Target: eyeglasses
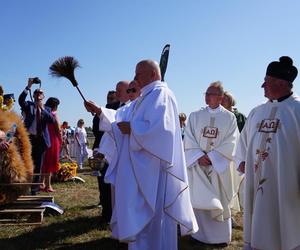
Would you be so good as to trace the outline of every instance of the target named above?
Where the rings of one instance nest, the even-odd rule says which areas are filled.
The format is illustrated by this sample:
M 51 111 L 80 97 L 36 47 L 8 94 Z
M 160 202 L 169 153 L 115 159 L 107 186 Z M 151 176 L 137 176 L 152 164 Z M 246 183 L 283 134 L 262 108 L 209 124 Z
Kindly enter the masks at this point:
M 132 92 L 132 93 L 136 93 L 138 91 L 134 88 L 130 88 L 125 91 L 128 93 L 128 94 Z
M 205 92 L 204 94 L 203 92 L 204 95 L 209 96 L 222 96 L 220 94 L 214 93 Z

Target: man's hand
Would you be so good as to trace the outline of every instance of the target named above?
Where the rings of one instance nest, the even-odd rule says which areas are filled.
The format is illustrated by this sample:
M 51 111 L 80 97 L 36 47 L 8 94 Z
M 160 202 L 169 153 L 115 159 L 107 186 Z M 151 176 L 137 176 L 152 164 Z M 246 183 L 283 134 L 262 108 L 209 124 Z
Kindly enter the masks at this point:
M 121 122 L 117 123 L 117 125 L 118 127 L 122 133 L 123 134 L 130 134 L 131 132 L 130 122 Z
M 102 111 L 101 112 L 101 108 L 98 105 L 91 101 L 85 101 L 84 104 L 85 107 L 88 112 L 95 113 L 98 115 L 100 115 Z
M 93 157 L 98 159 L 103 160 L 104 159 L 104 155 L 96 150 L 94 149 L 93 153 Z
M 241 162 L 238 168 L 238 171 L 242 172 L 240 173 L 245 173 L 245 161 Z
M 210 166 L 212 164 L 207 154 L 204 155 L 198 159 L 198 164 L 201 166 Z

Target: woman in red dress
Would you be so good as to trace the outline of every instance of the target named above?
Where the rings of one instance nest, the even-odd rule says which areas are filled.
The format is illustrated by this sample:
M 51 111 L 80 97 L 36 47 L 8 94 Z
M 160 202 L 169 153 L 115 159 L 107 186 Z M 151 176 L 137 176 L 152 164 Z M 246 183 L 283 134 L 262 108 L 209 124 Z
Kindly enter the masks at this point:
M 57 98 L 53 97 L 50 97 L 46 102 L 45 104 L 46 108 L 50 109 L 52 114 L 55 118 L 55 123 L 49 124 L 47 125 L 51 143 L 51 145 L 46 151 L 44 155 L 41 171 L 42 173 L 42 185 L 40 188 L 41 191 L 50 192 L 54 192 L 54 191 L 51 185 L 51 174 L 57 172 L 59 168 L 59 160 L 60 148 L 62 140 L 60 131 L 60 127 L 58 119 L 56 112 L 59 104 L 60 102 Z

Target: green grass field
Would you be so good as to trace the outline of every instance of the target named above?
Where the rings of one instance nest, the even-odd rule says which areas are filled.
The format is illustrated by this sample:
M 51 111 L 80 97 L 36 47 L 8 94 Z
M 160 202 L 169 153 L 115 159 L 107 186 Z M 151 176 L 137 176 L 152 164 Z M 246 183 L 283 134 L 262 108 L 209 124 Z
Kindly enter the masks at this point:
M 53 187 L 57 191 L 53 193 L 56 203 L 64 208 L 64 215 L 45 215 L 42 225 L 34 226 L 12 226 L 0 225 L 0 250 L 31 249 L 95 249 L 108 250 L 127 249 L 126 245 L 117 243 L 119 242 L 110 238 L 110 232 L 108 228 L 101 228 L 100 223 L 101 210 L 97 206 L 99 195 L 97 181 L 96 177 L 90 176 L 91 170 L 85 167 L 78 175 L 86 181 L 85 183 L 66 182 L 62 183 L 54 183 Z M 233 230 L 233 239 L 231 245 L 225 250 L 242 249 L 242 227 Z M 215 249 L 213 248 L 192 245 L 188 237 L 179 238 L 179 249 L 183 250 L 210 249 Z M 241 215 L 237 214 L 236 219 L 241 224 Z

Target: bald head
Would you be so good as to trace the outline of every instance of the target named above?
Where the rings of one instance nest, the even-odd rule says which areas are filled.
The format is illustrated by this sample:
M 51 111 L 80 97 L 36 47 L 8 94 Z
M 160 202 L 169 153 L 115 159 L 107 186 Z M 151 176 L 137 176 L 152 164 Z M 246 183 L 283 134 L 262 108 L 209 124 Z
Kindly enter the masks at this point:
M 128 86 L 130 82 L 126 80 L 121 80 L 123 81 L 119 81 L 116 85 L 116 88 L 121 87 L 128 87 Z
M 127 92 L 128 87 L 129 85 L 129 81 L 123 80 L 124 81 L 119 81 L 116 86 L 116 96 L 118 100 L 122 103 L 124 103 L 128 101 L 129 100 L 129 96 Z
M 136 72 L 135 79 L 140 87 L 141 88 L 155 81 L 160 80 L 161 80 L 161 74 L 159 65 L 156 61 L 150 60 L 142 60 L 144 61 L 140 61 L 136 66 Z

